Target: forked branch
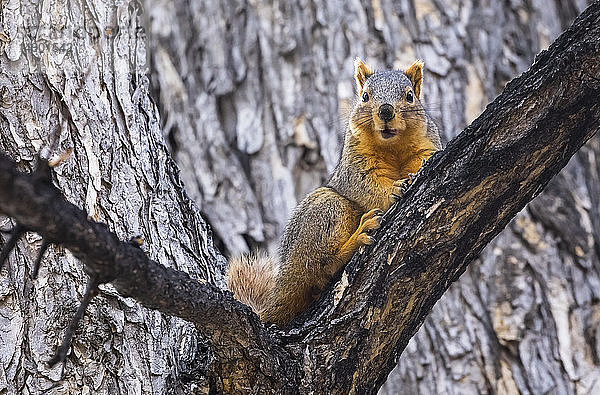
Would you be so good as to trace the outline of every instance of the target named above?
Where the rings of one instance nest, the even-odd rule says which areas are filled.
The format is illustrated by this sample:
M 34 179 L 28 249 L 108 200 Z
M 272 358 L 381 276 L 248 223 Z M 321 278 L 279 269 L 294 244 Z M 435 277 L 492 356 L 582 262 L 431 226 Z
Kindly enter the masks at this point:
M 111 281 L 121 294 L 133 297 L 146 306 L 191 321 L 211 343 L 215 358 L 207 373 L 214 391 L 320 392 L 325 389 L 346 393 L 375 392 L 384 381 L 399 355 L 440 296 L 458 278 L 486 244 L 532 199 L 597 130 L 600 124 L 600 4 L 597 0 L 549 49 L 539 55 L 531 69 L 507 85 L 505 91 L 462 133 L 427 163 L 401 200 L 385 214 L 384 223 L 375 236 L 377 241 L 362 254 L 353 258 L 336 284 L 332 285 L 322 299 L 284 331 L 265 327 L 251 311 L 211 284 L 203 284 L 178 271 L 164 267 L 148 259 L 141 250 L 130 243 L 121 242 L 102 225 L 89 221 L 85 213 L 65 200 L 54 186 L 38 177 L 17 172 L 12 161 L 0 154 L 0 211 L 12 217 L 20 228 L 38 232 L 46 242 L 59 243 L 70 249 L 100 282 Z

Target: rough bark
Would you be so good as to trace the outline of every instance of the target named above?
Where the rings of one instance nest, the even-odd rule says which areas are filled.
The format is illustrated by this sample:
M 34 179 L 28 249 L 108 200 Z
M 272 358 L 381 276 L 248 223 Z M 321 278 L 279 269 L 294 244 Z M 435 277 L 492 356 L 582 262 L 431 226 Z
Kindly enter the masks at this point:
M 273 344 L 290 352 L 290 360 L 280 364 L 289 370 L 271 371 L 262 367 L 278 357 L 265 346 L 259 359 L 253 354 L 252 335 L 246 339 L 225 327 L 222 332 L 231 333 L 241 341 L 249 341 L 249 356 L 237 362 L 238 370 L 231 370 L 225 354 L 218 351 L 229 346 L 227 336 L 211 337 L 211 345 L 217 357 L 207 373 L 214 390 L 243 390 L 250 381 L 243 370 L 254 362 L 267 378 L 253 376 L 253 390 L 259 391 L 298 385 L 303 392 L 327 389 L 343 392 L 373 392 L 383 383 L 395 360 L 437 300 L 481 250 L 529 200 L 534 197 L 600 125 L 600 103 L 596 101 L 600 88 L 600 3 L 596 3 L 525 74 L 508 85 L 506 89 L 469 128 L 449 145 L 445 151 L 435 156 L 415 181 L 403 200 L 388 213 L 376 244 L 351 261 L 335 288 L 288 331 L 281 333 L 272 328 L 258 335 L 266 344 L 279 337 Z M 72 248 L 92 272 L 97 273 L 111 266 L 106 264 L 108 252 L 99 250 L 93 234 L 57 230 L 44 219 L 57 199 L 44 198 L 44 186 L 17 189 L 31 176 L 17 176 L 7 169 L 0 180 L 0 209 L 28 228 Z M 193 303 L 208 302 L 207 295 L 222 294 L 216 287 L 180 278 L 186 287 L 164 286 L 170 300 L 184 300 L 187 296 L 194 302 L 173 309 L 170 302 L 152 303 L 140 298 L 147 305 L 192 320 L 202 332 L 211 326 Z M 145 271 L 152 272 L 154 265 L 148 264 L 149 269 L 137 267 L 133 256 L 126 260 L 133 268 L 131 274 L 119 267 L 114 282 L 120 291 L 138 297 L 141 290 L 133 275 Z M 96 235 L 109 234 L 105 229 L 84 220 L 81 212 L 70 206 L 78 215 L 78 221 L 96 229 Z M 256 322 L 256 316 L 233 302 L 231 315 L 241 314 Z M 44 214 L 34 218 L 24 207 Z M 71 219 L 65 214 L 56 223 Z M 140 253 L 136 247 L 127 246 L 128 250 Z M 120 259 L 107 259 L 116 266 Z M 288 377 L 295 370 L 300 375 Z M 211 314 L 221 314 L 218 308 Z
M 301 197 L 325 180 L 336 162 L 345 125 L 338 115 L 353 99 L 352 62 L 357 55 L 380 67 L 405 67 L 417 57 L 425 59 L 424 101 L 449 141 L 503 89 L 505 83 L 529 67 L 536 53 L 547 47 L 586 5 L 586 1 L 527 1 L 495 2 L 429 0 L 394 2 L 380 1 L 312 2 L 300 5 L 280 1 L 271 4 L 235 2 L 146 2 L 152 16 L 149 22 L 153 79 L 161 111 L 168 119 L 165 130 L 187 187 L 228 251 L 233 253 L 259 245 L 268 248 L 276 246 L 291 207 Z M 493 393 L 501 392 L 542 393 L 553 389 L 560 393 L 595 392 L 600 372 L 597 344 L 600 218 L 600 154 L 598 136 L 590 141 L 543 193 L 484 251 L 479 259 L 444 296 L 406 350 L 384 389 L 390 393 Z M 184 119 L 196 117 L 213 121 L 209 132 Z M 237 119 L 259 113 L 260 131 Z M 180 92 L 186 93 L 185 100 L 175 101 Z M 196 137 L 208 144 L 194 144 Z
M 111 283 L 122 296 L 129 296 L 149 308 L 182 318 L 195 324 L 204 338 L 209 341 L 218 371 L 207 373 L 211 380 L 233 378 L 238 375 L 237 388 L 250 387 L 251 379 L 263 383 L 275 377 L 295 376 L 294 365 L 288 363 L 291 357 L 282 349 L 279 342 L 273 342 L 256 315 L 247 307 L 237 302 L 229 292 L 225 293 L 209 282 L 191 278 L 187 273 L 163 266 L 149 259 L 139 246 L 129 242 L 122 242 L 102 224 L 89 220 L 86 212 L 67 202 L 50 182 L 45 171 L 36 170 L 32 175 L 19 173 L 11 160 L 0 153 L 0 211 L 15 219 L 20 228 L 38 233 L 47 242 L 61 245 L 83 262 L 90 279 L 102 283 Z
M 223 284 L 224 260 L 213 247 L 210 232 L 183 189 L 175 166 L 164 144 L 156 108 L 148 94 L 145 37 L 138 20 L 139 4 L 128 2 L 2 1 L 0 16 L 0 150 L 17 160 L 21 169 L 32 169 L 36 153 L 44 152 L 54 156 L 72 148 L 72 156 L 54 170 L 53 180 L 67 199 L 86 211 L 93 219 L 103 222 L 123 240 L 141 234 L 145 241 L 142 248 L 151 258 L 164 265 L 188 272 L 195 278 L 218 284 Z M 155 393 L 176 392 L 186 385 L 185 376 L 196 377 L 206 355 L 204 344 L 191 324 L 145 309 L 131 299 L 119 297 L 112 286 L 103 287 L 100 297 L 94 299 L 76 335 L 62 382 L 60 366 L 49 368 L 46 363 L 58 345 L 84 291 L 87 277 L 80 262 L 65 248 L 52 245 L 44 257 L 37 281 L 30 280 L 32 265 L 41 242 L 37 233 L 27 233 L 0 274 L 0 393 L 82 392 L 103 393 Z M 5 230 L 14 224 L 9 218 L 0 217 L 0 227 Z

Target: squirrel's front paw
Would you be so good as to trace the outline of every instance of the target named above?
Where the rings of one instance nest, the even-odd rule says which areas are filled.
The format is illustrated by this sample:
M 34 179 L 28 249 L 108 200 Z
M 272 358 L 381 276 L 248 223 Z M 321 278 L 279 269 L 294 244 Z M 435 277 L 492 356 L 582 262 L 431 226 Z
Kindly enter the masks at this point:
M 366 245 L 371 244 L 373 241 L 371 234 L 372 232 L 380 227 L 381 221 L 381 216 L 383 215 L 383 211 L 377 208 L 372 210 L 362 215 L 358 229 L 359 234 L 358 240 L 361 244 Z
M 393 184 L 393 188 L 391 198 L 392 202 L 396 201 L 397 200 L 406 193 L 412 181 L 414 174 L 409 173 L 407 178 L 396 180 Z

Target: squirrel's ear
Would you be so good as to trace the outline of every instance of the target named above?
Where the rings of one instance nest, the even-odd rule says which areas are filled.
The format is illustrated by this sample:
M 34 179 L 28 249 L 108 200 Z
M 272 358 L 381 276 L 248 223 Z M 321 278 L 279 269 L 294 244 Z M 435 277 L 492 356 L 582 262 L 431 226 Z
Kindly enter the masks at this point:
M 421 60 L 416 60 L 405 72 L 406 76 L 409 78 L 412 84 L 414 93 L 417 98 L 420 98 L 420 89 L 422 81 L 423 70 L 424 62 Z
M 357 86 L 357 90 L 360 95 L 364 86 L 366 80 L 369 76 L 373 74 L 373 72 L 360 58 L 356 58 L 354 62 L 355 70 L 355 78 Z

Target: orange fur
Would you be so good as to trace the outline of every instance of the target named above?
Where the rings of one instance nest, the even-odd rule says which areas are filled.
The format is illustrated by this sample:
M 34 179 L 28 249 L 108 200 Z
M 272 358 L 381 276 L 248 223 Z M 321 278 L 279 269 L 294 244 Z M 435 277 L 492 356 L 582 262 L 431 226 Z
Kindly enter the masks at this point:
M 395 114 L 394 118 L 386 123 L 377 115 L 379 106 L 371 102 L 358 102 L 353 110 L 342 156 L 361 158 L 354 161 L 357 165 L 356 172 L 364 172 L 363 183 L 367 186 L 368 194 L 359 193 L 351 197 L 361 204 L 366 211 L 375 208 L 386 210 L 393 200 L 390 196 L 397 192 L 396 181 L 405 179 L 419 170 L 424 160 L 428 159 L 439 148 L 431 138 L 431 134 L 425 113 L 418 99 L 422 79 L 423 61 L 415 61 L 405 72 L 412 86 L 407 85 L 404 90 L 405 93 L 412 88 L 416 97 L 413 103 L 407 103 L 405 96 L 397 98 L 393 103 Z M 398 130 L 397 135 L 387 139 L 382 138 L 380 131 L 386 128 Z M 371 69 L 360 61 L 356 66 L 355 75 L 362 75 L 362 69 Z M 364 83 L 359 86 L 357 76 L 357 89 L 363 89 Z
M 393 196 L 400 193 L 401 180 L 418 171 L 424 161 L 441 147 L 437 128 L 427 117 L 418 99 L 422 80 L 423 62 L 417 61 L 404 72 L 374 72 L 360 60 L 356 58 L 354 75 L 359 99 L 352 110 L 341 159 L 327 186 L 319 188 L 304 198 L 294 211 L 282 238 L 280 249 L 280 268 L 274 260 L 267 257 L 244 257 L 230 261 L 229 286 L 239 300 L 251 306 L 260 316 L 262 320 L 284 326 L 301 313 L 316 299 L 334 276 L 360 247 L 371 243 L 370 231 L 379 227 L 380 217 L 393 201 Z
M 410 80 L 413 86 L 414 91 L 417 98 L 420 98 L 420 90 L 422 81 L 424 62 L 421 60 L 417 60 L 407 69 L 406 69 L 405 73 Z
M 360 58 L 356 58 L 354 62 L 355 70 L 355 79 L 357 86 L 359 94 L 362 93 L 362 89 L 366 80 L 369 76 L 373 74 L 373 72 Z

